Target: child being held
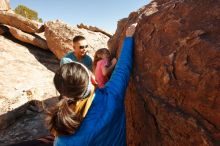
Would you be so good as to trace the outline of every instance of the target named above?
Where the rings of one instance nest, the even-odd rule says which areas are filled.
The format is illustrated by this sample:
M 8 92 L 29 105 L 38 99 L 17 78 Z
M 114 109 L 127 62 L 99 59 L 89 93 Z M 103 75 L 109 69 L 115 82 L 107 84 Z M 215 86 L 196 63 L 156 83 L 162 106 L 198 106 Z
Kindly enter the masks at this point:
M 116 58 L 110 59 L 111 57 L 110 51 L 106 48 L 102 48 L 98 50 L 97 50 L 94 57 L 93 70 L 94 70 L 95 78 L 99 88 L 103 88 L 106 82 L 108 81 L 111 74 L 117 61 Z

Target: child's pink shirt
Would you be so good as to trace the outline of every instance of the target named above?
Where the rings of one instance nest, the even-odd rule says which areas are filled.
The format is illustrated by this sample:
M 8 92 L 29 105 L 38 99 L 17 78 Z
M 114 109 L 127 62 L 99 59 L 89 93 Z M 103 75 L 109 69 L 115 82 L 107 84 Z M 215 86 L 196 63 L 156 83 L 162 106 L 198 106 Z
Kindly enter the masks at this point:
M 103 60 L 99 60 L 97 63 L 95 70 L 95 77 L 98 84 L 98 87 L 103 88 L 106 82 L 108 81 L 108 77 L 103 75 L 102 71 L 102 67 L 103 68 L 109 64 L 107 59 L 102 59 Z

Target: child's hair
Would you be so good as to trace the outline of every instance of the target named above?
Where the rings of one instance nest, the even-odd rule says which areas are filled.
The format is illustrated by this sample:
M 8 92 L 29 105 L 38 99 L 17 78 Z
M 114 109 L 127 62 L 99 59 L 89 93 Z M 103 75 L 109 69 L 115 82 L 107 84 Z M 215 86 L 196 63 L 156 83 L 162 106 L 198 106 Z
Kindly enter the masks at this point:
M 73 134 L 78 128 L 79 127 L 82 120 L 82 115 L 78 115 L 71 109 L 71 105 L 76 103 L 78 100 L 82 99 L 84 94 L 87 90 L 87 89 L 89 82 L 89 76 L 85 68 L 81 65 L 77 63 L 71 62 L 73 63 L 68 63 L 61 66 L 56 72 L 54 78 L 54 84 L 57 90 L 60 94 L 60 100 L 58 104 L 52 109 L 48 112 L 47 121 L 47 125 L 49 129 L 52 133 L 55 132 L 56 136 Z
M 93 66 L 93 70 L 94 72 L 97 65 L 97 62 L 102 59 L 102 55 L 104 54 L 108 55 L 109 59 L 111 56 L 111 55 L 110 51 L 106 48 L 103 48 L 99 49 L 95 52 Z

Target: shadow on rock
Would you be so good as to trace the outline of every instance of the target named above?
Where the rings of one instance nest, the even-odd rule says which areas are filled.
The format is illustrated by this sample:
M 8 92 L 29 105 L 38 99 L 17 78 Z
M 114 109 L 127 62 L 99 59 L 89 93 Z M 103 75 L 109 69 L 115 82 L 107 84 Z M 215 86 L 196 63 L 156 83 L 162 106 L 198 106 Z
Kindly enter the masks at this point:
M 45 126 L 45 115 L 47 108 L 49 108 L 54 105 L 58 102 L 58 98 L 57 97 L 53 97 L 43 101 L 34 100 L 30 101 L 19 107 L 0 116 L 0 128 L 1 126 L 0 133 L 0 145 L 7 145 L 21 142 L 23 141 L 36 139 L 49 135 L 49 132 Z

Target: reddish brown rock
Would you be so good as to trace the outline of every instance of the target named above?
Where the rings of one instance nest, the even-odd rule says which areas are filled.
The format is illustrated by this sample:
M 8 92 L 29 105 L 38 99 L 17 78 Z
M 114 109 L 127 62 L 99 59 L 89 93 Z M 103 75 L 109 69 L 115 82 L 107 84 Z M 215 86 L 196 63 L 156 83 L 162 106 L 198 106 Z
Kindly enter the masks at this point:
M 5 26 L 3 25 L 0 25 L 0 35 L 2 35 L 7 32 L 10 30 Z
M 23 42 L 28 43 L 43 49 L 48 50 L 48 48 L 46 40 L 35 34 L 29 34 L 17 29 L 13 27 L 9 27 L 8 25 L 10 33 L 17 39 Z
M 66 53 L 74 49 L 71 47 L 73 46 L 72 41 L 73 37 L 77 35 L 83 35 L 86 39 L 87 40 L 89 45 L 89 49 L 88 51 L 89 55 L 93 56 L 96 50 L 103 47 L 107 47 L 107 42 L 109 39 L 109 37 L 99 32 L 95 32 L 88 30 L 84 29 L 80 29 L 76 27 L 73 27 L 61 21 L 57 20 L 58 21 L 50 21 L 45 24 L 45 35 L 47 43 L 49 48 L 59 59 L 63 57 Z
M 43 32 L 44 30 L 44 28 L 42 24 L 36 21 L 31 20 L 24 17 L 20 15 L 16 14 L 12 11 L 0 11 L 0 23 L 15 27 L 16 28 L 17 28 L 25 32 L 32 33 L 36 33 Z
M 0 27 L 0 35 L 4 34 L 5 31 L 3 31 L 5 30 Z
M 138 22 L 135 36 L 134 67 L 131 81 L 128 89 L 126 102 L 127 122 L 127 141 L 128 145 L 154 145 L 177 146 L 200 145 L 220 145 L 220 48 L 220 1 L 210 0 L 203 0 L 193 1 L 187 0 L 183 1 L 175 0 L 156 0 L 145 6 L 136 12 L 131 13 L 129 17 L 119 22 L 116 33 L 108 43 L 113 52 L 118 56 L 119 52 L 126 29 L 131 23 Z

